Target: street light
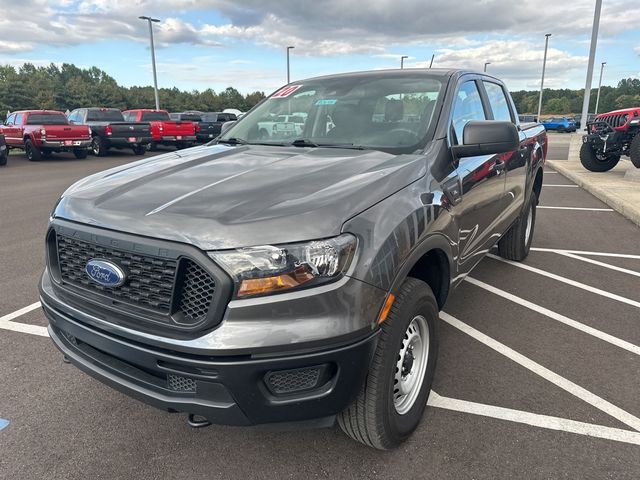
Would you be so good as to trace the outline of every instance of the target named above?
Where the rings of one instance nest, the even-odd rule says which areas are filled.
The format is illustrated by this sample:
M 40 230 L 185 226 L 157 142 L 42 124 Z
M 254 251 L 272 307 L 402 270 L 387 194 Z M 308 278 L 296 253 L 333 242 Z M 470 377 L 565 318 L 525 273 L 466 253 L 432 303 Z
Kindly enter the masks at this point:
M 548 33 L 549 34 L 545 34 L 545 46 L 543 63 L 542 72 L 541 84 L 539 98 L 538 112 L 537 117 L 538 121 L 540 121 L 542 102 L 544 83 L 547 55 L 548 46 L 549 38 L 552 34 Z
M 485 74 L 487 70 L 487 66 L 491 64 L 491 62 L 485 62 L 484 65 L 484 70 Z
M 604 66 L 605 66 L 607 62 L 602 62 L 601 65 L 601 69 L 599 81 L 597 96 L 594 114 L 596 114 L 597 116 L 599 103 L 603 73 Z
M 405 58 L 409 58 L 408 56 L 404 55 L 402 56 L 401 57 L 401 69 L 405 68 L 404 67 L 404 60 Z
M 287 59 L 287 84 L 291 83 L 290 82 L 290 50 L 296 48 L 293 46 L 288 46 L 286 47 Z
M 594 14 L 590 50 L 584 95 L 581 119 L 581 124 L 585 129 L 587 122 L 592 80 L 593 71 L 597 42 L 601 9 L 602 5 L 602 0 L 596 0 L 596 4 Z
M 154 84 L 154 91 L 156 111 L 160 109 L 158 89 L 157 82 L 157 77 L 155 57 L 155 53 L 154 44 L 152 23 L 157 23 L 161 20 L 146 16 L 140 16 L 139 19 L 148 21 L 150 40 L 151 55 Z

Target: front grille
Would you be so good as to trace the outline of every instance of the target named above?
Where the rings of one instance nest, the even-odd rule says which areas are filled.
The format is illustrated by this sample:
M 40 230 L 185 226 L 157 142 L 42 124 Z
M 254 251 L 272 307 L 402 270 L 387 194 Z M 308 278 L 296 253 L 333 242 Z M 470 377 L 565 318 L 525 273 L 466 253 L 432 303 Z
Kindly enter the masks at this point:
M 168 323 L 173 323 L 185 326 L 195 326 L 205 321 L 213 302 L 216 284 L 212 275 L 194 261 L 186 257 L 174 258 L 166 258 L 145 254 L 131 252 L 126 250 L 89 242 L 57 233 L 56 239 L 59 274 L 63 284 L 72 290 L 81 289 L 95 292 L 120 304 L 121 308 L 127 309 L 128 305 L 144 309 L 155 319 Z M 120 266 L 126 272 L 126 280 L 123 285 L 115 287 L 103 286 L 91 280 L 85 271 L 86 263 L 92 259 L 108 260 Z
M 167 384 L 169 389 L 174 391 L 181 392 L 196 392 L 196 383 L 194 379 L 173 374 L 167 374 Z
M 617 114 L 615 115 L 604 116 L 598 119 L 606 122 L 614 128 L 620 127 L 626 124 L 628 118 L 628 114 Z
M 271 372 L 267 375 L 265 379 L 268 386 L 271 391 L 276 394 L 284 394 L 313 389 L 318 385 L 321 371 L 321 367 L 316 366 L 291 370 L 287 370 Z

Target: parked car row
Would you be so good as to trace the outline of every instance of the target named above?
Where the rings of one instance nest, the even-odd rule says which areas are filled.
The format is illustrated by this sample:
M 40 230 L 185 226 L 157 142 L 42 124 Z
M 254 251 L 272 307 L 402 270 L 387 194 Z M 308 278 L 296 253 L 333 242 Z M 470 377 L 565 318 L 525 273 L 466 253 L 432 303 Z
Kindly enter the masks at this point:
M 89 152 L 100 157 L 106 156 L 110 149 L 131 149 L 134 154 L 142 155 L 148 150 L 155 150 L 158 145 L 172 146 L 178 149 L 187 148 L 199 142 L 207 142 L 218 136 L 224 123 L 237 120 L 234 113 L 198 112 L 169 113 L 165 110 L 141 109 L 133 109 L 122 112 L 115 108 L 88 107 L 75 109 L 67 116 L 62 112 L 51 110 L 27 110 L 10 113 L 4 123 L 0 127 L 0 165 L 5 164 L 9 149 L 23 149 L 29 160 L 34 161 L 50 157 L 53 153 L 72 152 L 78 160 L 85 158 Z

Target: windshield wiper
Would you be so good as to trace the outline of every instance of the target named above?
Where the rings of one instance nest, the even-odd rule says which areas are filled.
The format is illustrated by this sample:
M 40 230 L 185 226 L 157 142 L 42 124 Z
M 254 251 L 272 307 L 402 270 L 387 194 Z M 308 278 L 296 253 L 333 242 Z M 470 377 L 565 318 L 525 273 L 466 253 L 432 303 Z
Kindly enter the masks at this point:
M 328 148 L 340 148 L 351 149 L 364 150 L 368 148 L 364 146 L 351 143 L 341 143 L 339 144 L 320 144 L 316 145 L 319 147 Z
M 304 139 L 300 138 L 302 139 L 297 139 L 292 142 L 289 144 L 290 146 L 301 147 L 318 147 L 318 144 L 314 143 L 307 139 Z
M 220 143 L 232 145 L 246 145 L 248 142 L 246 140 L 235 137 L 230 137 L 232 138 L 218 140 L 217 143 Z

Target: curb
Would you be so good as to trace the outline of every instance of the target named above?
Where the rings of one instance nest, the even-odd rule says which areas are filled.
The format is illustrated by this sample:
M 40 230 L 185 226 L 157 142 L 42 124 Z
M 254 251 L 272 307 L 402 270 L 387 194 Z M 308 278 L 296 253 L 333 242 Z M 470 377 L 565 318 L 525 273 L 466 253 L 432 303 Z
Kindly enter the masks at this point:
M 547 165 L 578 185 L 585 190 L 593 195 L 625 217 L 633 222 L 640 227 L 640 204 L 634 205 L 632 200 L 618 193 L 614 193 L 610 185 L 606 186 L 599 186 L 594 178 L 584 178 L 581 174 L 574 171 L 566 166 L 569 161 L 561 160 L 546 160 Z M 631 185 L 640 191 L 640 185 L 635 185 Z M 598 174 L 598 179 L 604 178 Z M 617 183 L 622 183 L 618 179 Z M 616 189 L 616 192 L 621 191 Z

